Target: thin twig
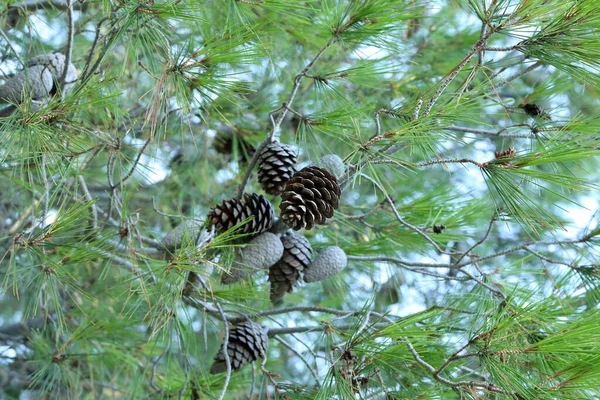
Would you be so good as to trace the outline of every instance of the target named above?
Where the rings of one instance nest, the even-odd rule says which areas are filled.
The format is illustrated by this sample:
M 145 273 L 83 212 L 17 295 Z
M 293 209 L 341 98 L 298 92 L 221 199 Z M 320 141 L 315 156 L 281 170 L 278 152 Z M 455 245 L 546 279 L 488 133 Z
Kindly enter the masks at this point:
M 83 175 L 79 175 L 78 178 L 83 191 L 87 201 L 91 203 L 92 212 L 93 216 L 93 226 L 94 230 L 98 230 L 98 210 L 96 206 L 97 205 L 93 203 L 94 200 L 88 188 L 84 178 Z
M 152 140 L 153 138 L 151 135 L 140 149 L 132 166 L 126 175 L 120 179 L 117 183 L 112 185 L 110 189 L 113 189 L 121 185 L 132 176 L 135 171 L 144 152 L 146 148 Z
M 439 245 L 424 232 L 419 228 L 405 221 L 399 214 L 393 201 L 379 183 L 370 177 L 364 174 L 359 173 L 359 175 L 370 181 L 386 198 L 396 218 L 401 224 L 410 229 L 416 232 L 426 240 L 439 252 L 445 254 L 446 252 L 445 250 L 441 249 Z
M 60 81 L 61 96 L 64 98 L 64 89 L 68 72 L 72 57 L 73 42 L 74 36 L 74 29 L 73 8 L 72 4 L 73 0 L 67 0 L 67 20 L 68 28 L 67 45 L 65 53 L 65 62 L 62 73 Z
M 316 55 L 295 78 L 293 86 L 289 97 L 283 104 L 283 106 L 269 113 L 270 118 L 273 123 L 273 127 L 270 133 L 264 141 L 259 145 L 248 164 L 246 171 L 238 190 L 236 198 L 241 198 L 244 192 L 253 170 L 257 163 L 261 153 L 265 146 L 273 140 L 277 140 L 280 126 L 286 115 L 292 105 L 301 83 L 306 74 L 314 65 L 323 54 L 336 40 L 335 36 L 329 40 L 324 47 L 320 49 Z M 281 112 L 280 113 L 276 120 L 272 116 L 277 112 Z
M 276 340 L 295 354 L 305 365 L 306 366 L 313 377 L 318 388 L 320 386 L 320 382 L 318 378 L 318 373 L 314 370 L 310 364 L 304 357 L 304 356 L 295 349 L 283 339 L 282 338 L 278 336 L 274 336 L 275 341 Z
M 494 223 L 496 220 L 496 215 L 494 214 L 491 219 L 487 229 L 486 232 L 483 237 L 472 246 L 459 257 L 454 263 L 455 264 L 459 264 L 461 260 L 477 247 L 486 241 L 490 234 L 493 227 Z
M 223 400 L 227 392 L 227 390 L 231 377 L 232 369 L 231 364 L 231 360 L 228 353 L 229 331 L 228 322 L 226 322 L 226 316 L 221 306 L 217 301 L 213 299 L 213 302 L 219 313 L 223 319 L 224 328 L 225 332 L 224 340 L 222 345 L 223 353 L 227 370 L 224 384 L 219 396 L 217 400 Z

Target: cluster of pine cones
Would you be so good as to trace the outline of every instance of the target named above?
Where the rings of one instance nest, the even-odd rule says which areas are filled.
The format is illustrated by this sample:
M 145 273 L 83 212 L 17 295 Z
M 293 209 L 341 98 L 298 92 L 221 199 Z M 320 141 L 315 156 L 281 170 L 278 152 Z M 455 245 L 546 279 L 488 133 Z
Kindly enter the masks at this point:
M 241 199 L 229 199 L 212 208 L 208 214 L 209 222 L 219 232 L 229 232 L 251 238 L 233 263 L 230 272 L 222 276 L 222 282 L 226 284 L 234 283 L 247 278 L 254 272 L 267 269 L 271 286 L 270 299 L 275 304 L 280 304 L 286 292 L 291 292 L 303 272 L 305 282 L 315 282 L 338 272 L 346 266 L 346 254 L 337 246 L 327 248 L 313 260 L 313 251 L 309 242 L 305 237 L 290 230 L 312 229 L 314 225 L 325 224 L 327 219 L 333 216 L 334 210 L 338 207 L 341 191 L 335 175 L 343 171 L 343 164 L 339 157 L 329 156 L 321 163 L 324 167 L 312 165 L 296 171 L 297 154 L 290 146 L 274 141 L 265 145 L 258 158 L 258 179 L 264 191 L 268 194 L 281 196 L 280 217 L 286 231 L 280 235 L 281 227 L 274 227 L 275 213 L 271 204 L 264 196 L 256 194 L 244 194 Z M 331 160 L 337 158 L 337 163 Z
M 306 237 L 295 232 L 301 229 L 311 230 L 315 224 L 324 225 L 338 207 L 341 190 L 336 178 L 343 173 L 344 167 L 339 157 L 330 156 L 321 161 L 321 166 L 312 165 L 296 171 L 297 154 L 290 146 L 274 141 L 267 144 L 259 154 L 258 180 L 266 194 L 281 196 L 280 211 L 280 223 L 276 224 L 275 212 L 270 202 L 263 196 L 255 193 L 243 195 L 241 199 L 229 199 L 212 208 L 208 215 L 209 224 L 221 233 L 225 232 L 241 235 L 248 240 L 232 264 L 231 270 L 222 276 L 222 282 L 228 284 L 240 281 L 261 270 L 267 271 L 270 283 L 270 299 L 275 304 L 280 304 L 285 294 L 292 291 L 302 274 L 305 282 L 317 282 L 344 269 L 348 261 L 345 252 L 337 246 L 328 247 L 314 257 L 312 247 Z M 268 341 L 267 328 L 248 320 L 230 329 L 227 348 L 223 344 L 215 357 L 210 373 L 218 373 L 227 371 L 225 352 L 229 357 L 232 370 L 236 370 L 256 360 L 266 352 Z

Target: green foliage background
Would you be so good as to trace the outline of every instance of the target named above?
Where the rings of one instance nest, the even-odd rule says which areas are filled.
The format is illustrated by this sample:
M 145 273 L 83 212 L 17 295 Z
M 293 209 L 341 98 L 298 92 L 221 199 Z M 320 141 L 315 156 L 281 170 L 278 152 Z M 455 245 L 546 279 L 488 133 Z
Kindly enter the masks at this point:
M 0 12 L 2 68 L 5 78 L 20 69 L 19 60 L 54 51 L 67 52 L 72 32 L 72 59 L 80 74 L 73 91 L 37 105 L 28 100 L 0 116 L 0 248 L 0 398 L 147 399 L 177 398 L 402 399 L 424 398 L 576 399 L 600 397 L 599 291 L 597 194 L 600 115 L 600 4 L 594 0 L 334 0 L 312 1 L 276 0 L 103 0 L 5 2 Z M 269 284 L 263 272 L 237 285 L 220 285 L 237 247 L 226 234 L 198 247 L 190 239 L 175 253 L 165 250 L 161 238 L 188 218 L 204 219 L 210 207 L 245 191 L 262 193 L 253 172 L 255 148 L 274 137 L 297 148 L 304 163 L 334 152 L 346 162 L 341 205 L 329 224 L 304 233 L 317 251 L 334 244 L 346 250 L 350 262 L 343 272 L 320 283 L 300 285 L 278 309 L 269 303 Z M 228 322 L 254 319 L 271 329 L 267 359 L 232 374 L 207 374 Z M 532 118 L 518 106 L 529 102 L 543 106 L 546 114 Z M 517 151 L 514 159 L 493 156 L 512 147 Z M 434 225 L 444 225 L 443 233 L 434 233 Z

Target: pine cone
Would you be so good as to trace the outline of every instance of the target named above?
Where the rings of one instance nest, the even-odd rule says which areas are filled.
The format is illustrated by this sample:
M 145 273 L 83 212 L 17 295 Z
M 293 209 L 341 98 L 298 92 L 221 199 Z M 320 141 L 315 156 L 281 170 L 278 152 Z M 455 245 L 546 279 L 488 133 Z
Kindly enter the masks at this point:
M 344 251 L 340 248 L 336 246 L 331 246 L 319 253 L 315 260 L 309 265 L 304 274 L 304 281 L 308 283 L 320 281 L 328 277 L 336 274 L 346 267 L 347 263 L 347 257 Z
M 268 344 L 267 328 L 257 323 L 249 322 L 243 322 L 229 330 L 229 334 L 227 350 L 231 365 L 233 371 L 238 370 L 242 367 L 266 355 Z M 221 348 L 214 358 L 215 361 L 209 373 L 216 374 L 228 371 L 223 350 L 223 344 Z
M 227 284 L 238 282 L 249 277 L 252 273 L 262 269 L 267 269 L 279 261 L 284 253 L 284 246 L 279 236 L 269 232 L 264 232 L 248 242 L 246 246 L 242 249 L 240 254 L 233 263 L 230 271 L 222 276 L 222 283 Z
M 504 151 L 498 151 L 494 153 L 496 159 L 511 159 L 515 157 L 516 157 L 517 153 L 515 148 L 511 147 Z M 507 166 L 511 166 L 511 161 L 505 161 L 500 164 Z
M 37 56 L 29 60 L 26 68 L 7 80 L 5 84 L 0 87 L 0 100 L 16 103 L 20 103 L 27 98 L 38 100 L 48 96 L 53 95 L 57 92 L 56 83 L 60 82 L 65 65 L 65 55 L 57 53 L 55 54 L 45 54 Z M 71 89 L 77 79 L 77 70 L 73 64 L 69 64 L 65 81 L 64 91 L 67 92 Z
M 238 157 L 237 161 L 242 163 L 245 162 L 252 157 L 255 151 L 255 147 L 242 135 L 234 131 L 225 128 L 219 131 L 213 141 L 213 147 L 218 153 L 231 156 L 237 152 Z
M 308 166 L 297 172 L 294 175 L 286 184 L 285 189 L 281 196 L 283 200 L 279 207 L 281 211 L 281 219 L 294 230 L 298 230 L 303 228 L 310 230 L 316 224 L 325 224 L 326 219 L 333 216 L 334 210 L 338 208 L 341 191 L 336 178 L 326 170 L 322 168 L 314 166 Z
M 202 224 L 196 220 L 188 220 L 183 222 L 165 235 L 162 242 L 166 249 L 172 251 L 180 248 L 183 242 L 187 241 L 195 244 L 202 230 Z
M 274 195 L 278 195 L 283 191 L 285 184 L 292 176 L 296 172 L 295 165 L 297 161 L 297 153 L 289 146 L 275 141 L 267 144 L 261 153 L 258 160 L 259 164 L 258 175 L 258 179 L 264 191 L 269 194 Z
M 542 107 L 536 104 L 532 103 L 528 103 L 526 104 L 522 104 L 518 106 L 518 107 L 523 109 L 527 115 L 528 115 L 535 118 L 536 117 L 542 117 L 547 119 L 551 119 L 551 118 L 545 111 Z
M 281 237 L 281 241 L 285 250 L 280 260 L 269 269 L 269 281 L 271 282 L 270 297 L 273 304 L 277 304 L 281 302 L 286 292 L 292 292 L 293 287 L 300 277 L 300 272 L 304 271 L 311 262 L 313 250 L 308 240 L 303 236 L 290 231 Z
M 337 178 L 340 178 L 345 172 L 345 166 L 341 158 L 335 154 L 328 154 L 320 158 L 316 164 L 316 165 L 326 169 L 333 175 Z
M 238 234 L 257 234 L 269 230 L 273 224 L 274 218 L 274 211 L 270 202 L 261 195 L 254 194 L 244 194 L 242 199 L 234 199 L 224 200 L 221 205 L 218 205 L 211 209 L 207 216 L 218 232 L 223 232 L 228 230 L 250 217 L 254 217 L 242 226 L 235 232 Z

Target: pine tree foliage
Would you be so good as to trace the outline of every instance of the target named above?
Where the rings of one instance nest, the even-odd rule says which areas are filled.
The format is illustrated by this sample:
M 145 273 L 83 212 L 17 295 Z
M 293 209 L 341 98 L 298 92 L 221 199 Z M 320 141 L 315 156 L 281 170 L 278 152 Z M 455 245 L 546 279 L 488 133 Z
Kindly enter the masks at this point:
M 3 1 L 0 10 L 0 86 L 16 76 L 27 77 L 28 61 L 41 54 L 60 53 L 78 69 L 75 83 L 55 75 L 50 97 L 33 99 L 26 89 L 0 101 L 0 399 L 430 399 L 590 399 L 600 397 L 600 263 L 598 176 L 600 145 L 600 4 L 595 0 L 25 0 Z M 293 279 L 271 304 L 268 268 L 243 274 L 241 281 L 226 285 L 221 279 L 239 265 L 259 215 L 229 215 L 219 231 L 211 224 L 210 209 L 256 192 L 278 212 L 281 196 L 265 194 L 257 177 L 261 150 L 276 140 L 298 154 L 297 170 L 318 164 L 319 158 L 333 153 L 344 161 L 339 206 L 325 224 L 301 231 L 316 255 L 337 245 L 348 256 L 343 270 L 316 283 Z M 213 357 L 230 344 L 238 350 L 257 338 L 234 334 L 240 326 L 263 326 L 268 346 L 251 347 L 253 364 L 240 367 L 223 352 L 219 373 L 210 374 Z M 267 228 L 278 236 L 290 231 L 280 218 Z

